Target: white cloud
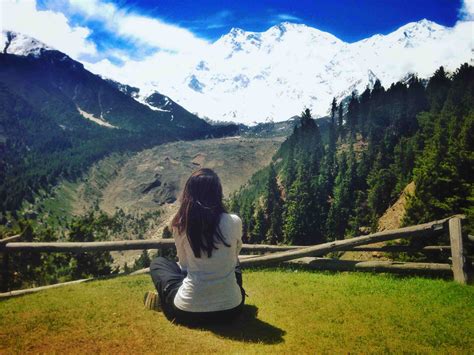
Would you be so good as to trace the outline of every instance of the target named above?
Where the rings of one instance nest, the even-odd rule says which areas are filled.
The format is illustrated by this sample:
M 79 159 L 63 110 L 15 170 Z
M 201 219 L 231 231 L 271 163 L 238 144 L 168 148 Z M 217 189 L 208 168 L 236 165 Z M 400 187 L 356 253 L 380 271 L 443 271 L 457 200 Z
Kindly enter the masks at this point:
M 466 20 L 470 21 L 474 20 L 474 0 L 462 0 L 462 5 L 460 11 L 459 16 L 461 20 Z
M 139 60 L 125 60 L 123 65 L 116 65 L 107 59 L 94 63 L 83 62 L 86 68 L 92 72 L 130 85 L 139 87 L 143 93 L 151 91 L 158 90 L 164 94 L 172 94 L 167 89 L 178 83 L 183 83 L 186 77 L 192 69 L 196 62 L 196 57 L 192 55 L 179 54 L 167 52 L 157 52 L 155 54 Z
M 98 0 L 69 0 L 68 4 L 64 11 L 70 14 L 79 14 L 90 20 L 100 21 L 105 28 L 119 37 L 130 40 L 137 46 L 143 45 L 159 48 L 154 54 L 135 60 L 125 57 L 126 50 L 120 55 L 123 65 L 116 65 L 106 58 L 95 63 L 83 62 L 88 70 L 96 73 L 130 85 L 139 86 L 143 91 L 147 92 L 147 86 L 151 85 L 155 89 L 160 88 L 165 95 L 169 87 L 178 82 L 184 82 L 185 78 L 199 59 L 208 51 L 210 45 L 207 41 L 196 36 L 190 31 L 177 25 L 169 24 L 159 19 L 146 16 L 125 8 L 119 8 L 115 4 Z M 230 16 L 230 12 L 224 11 L 216 15 L 219 20 Z M 158 83 L 152 81 L 155 77 Z
M 207 41 L 197 37 L 191 32 L 185 29 L 175 25 L 167 23 L 156 18 L 149 17 L 126 9 L 117 7 L 115 4 L 96 0 L 69 0 L 69 7 L 68 11 L 79 13 L 93 19 L 101 21 L 107 29 L 119 36 L 133 40 L 140 43 L 159 48 L 161 50 L 170 51 L 180 53 L 194 53 L 197 51 L 204 51 L 208 45 Z
M 219 12 L 212 16 L 207 17 L 205 20 L 195 21 L 198 25 L 200 23 L 205 26 L 206 29 L 215 29 L 222 28 L 228 26 L 231 18 L 232 18 L 233 14 L 231 11 L 227 10 L 223 10 Z
M 283 14 L 278 14 L 276 17 L 277 20 L 282 21 L 292 21 L 301 22 L 302 20 L 301 18 L 290 14 L 281 13 Z
M 71 26 L 67 18 L 62 13 L 46 10 L 37 10 L 36 4 L 36 0 L 1 0 L 0 4 L 1 14 L 1 29 L 19 32 L 35 38 L 54 48 L 66 53 L 76 59 L 82 55 L 95 55 L 97 52 L 95 44 L 88 40 L 87 38 L 91 32 L 88 28 L 80 26 Z

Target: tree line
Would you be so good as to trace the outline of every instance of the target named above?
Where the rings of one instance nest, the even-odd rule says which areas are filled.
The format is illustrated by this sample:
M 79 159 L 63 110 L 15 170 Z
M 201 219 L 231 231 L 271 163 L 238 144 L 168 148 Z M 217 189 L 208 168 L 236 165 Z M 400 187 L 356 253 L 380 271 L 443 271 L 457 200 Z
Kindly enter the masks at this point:
M 146 250 L 130 266 L 126 264 L 121 268 L 115 264 L 109 251 L 89 251 L 80 253 L 14 252 L 8 254 L 8 269 L 0 272 L 0 291 L 29 287 L 33 287 L 79 279 L 115 274 L 121 271 L 129 272 L 149 266 L 150 257 Z M 22 234 L 21 242 L 85 242 L 106 241 L 120 239 L 141 239 L 155 221 L 160 218 L 161 210 L 148 212 L 141 215 L 131 215 L 118 208 L 113 215 L 109 215 L 99 210 L 93 210 L 81 216 L 73 217 L 64 224 L 63 228 L 59 229 L 54 225 L 42 224 L 35 221 L 21 218 L 10 228 L 9 234 Z M 163 237 L 170 238 L 170 232 L 167 228 L 163 233 Z M 174 256 L 173 251 L 164 251 L 165 255 Z M 6 256 L 0 253 L 0 259 Z M 0 235 L 6 231 L 0 230 Z

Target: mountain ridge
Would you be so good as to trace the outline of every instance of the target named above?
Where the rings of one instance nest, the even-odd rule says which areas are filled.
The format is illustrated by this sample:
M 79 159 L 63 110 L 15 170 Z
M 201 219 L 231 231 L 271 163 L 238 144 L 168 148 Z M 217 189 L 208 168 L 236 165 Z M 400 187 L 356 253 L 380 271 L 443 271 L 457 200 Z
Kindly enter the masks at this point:
M 274 26 L 263 32 L 255 32 L 234 28 L 210 45 L 206 54 L 195 59 L 188 67 L 184 66 L 181 73 L 169 78 L 151 76 L 147 82 L 133 82 L 140 90 L 144 100 L 156 90 L 173 98 L 176 102 L 202 117 L 225 121 L 231 120 L 245 124 L 263 122 L 269 119 L 281 121 L 298 114 L 306 106 L 317 116 L 325 116 L 333 97 L 340 101 L 356 89 L 359 93 L 379 79 L 386 88 L 411 73 L 423 78 L 430 77 L 442 64 L 449 70 L 453 70 L 463 62 L 469 62 L 471 57 L 470 46 L 471 42 L 469 26 L 462 24 L 450 28 L 425 19 L 402 26 L 388 34 L 379 34 L 351 43 L 344 42 L 331 34 L 306 25 L 287 22 Z M 91 65 L 92 69 L 102 70 L 99 65 Z

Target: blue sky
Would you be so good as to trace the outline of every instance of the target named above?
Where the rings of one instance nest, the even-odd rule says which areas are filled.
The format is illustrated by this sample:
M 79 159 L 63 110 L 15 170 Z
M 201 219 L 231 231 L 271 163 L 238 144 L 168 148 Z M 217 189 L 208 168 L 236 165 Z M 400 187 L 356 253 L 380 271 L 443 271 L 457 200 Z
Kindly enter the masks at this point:
M 461 2 L 454 0 L 334 0 L 329 1 L 313 0 L 286 1 L 278 0 L 241 1 L 189 0 L 137 0 L 129 1 L 125 0 L 113 1 L 103 1 L 104 2 L 114 3 L 116 7 L 121 8 L 186 28 L 200 37 L 213 41 L 226 33 L 234 26 L 250 31 L 263 31 L 275 24 L 285 21 L 301 23 L 332 33 L 344 41 L 353 42 L 377 33 L 388 33 L 407 23 L 425 18 L 446 26 L 453 26 L 457 20 Z M 41 0 L 38 4 L 39 9 L 54 9 L 59 10 L 63 9 L 62 1 Z M 87 18 L 76 16 L 70 16 L 75 22 L 88 23 Z
M 294 1 L 272 0 L 242 1 L 212 0 L 14 0 L 0 0 L 1 15 L 5 28 L 28 34 L 80 60 L 93 63 L 105 59 L 119 66 L 123 61 L 144 59 L 161 51 L 176 53 L 198 52 L 235 27 L 250 31 L 264 31 L 276 24 L 286 21 L 305 24 L 330 33 L 347 42 L 354 42 L 378 33 L 387 34 L 407 23 L 425 18 L 442 25 L 452 27 L 459 20 L 471 20 L 474 0 L 306 0 Z M 467 9 L 467 15 L 460 11 L 462 7 Z

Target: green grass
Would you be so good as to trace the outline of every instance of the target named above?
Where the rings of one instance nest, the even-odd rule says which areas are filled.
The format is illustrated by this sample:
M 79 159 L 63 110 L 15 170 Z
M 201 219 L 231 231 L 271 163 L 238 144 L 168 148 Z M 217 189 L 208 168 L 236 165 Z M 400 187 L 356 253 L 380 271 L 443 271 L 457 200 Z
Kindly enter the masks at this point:
M 301 270 L 245 270 L 244 285 L 249 296 L 243 317 L 231 325 L 200 329 L 193 329 L 169 323 L 162 314 L 144 309 L 142 299 L 144 292 L 153 288 L 149 275 L 121 277 L 50 290 L 0 302 L 0 353 L 19 352 L 49 353 L 53 352 L 162 353 L 201 353 L 205 352 L 248 353 L 363 353 L 377 352 L 468 353 L 474 350 L 474 287 L 458 285 L 451 281 L 354 273 L 318 273 Z

